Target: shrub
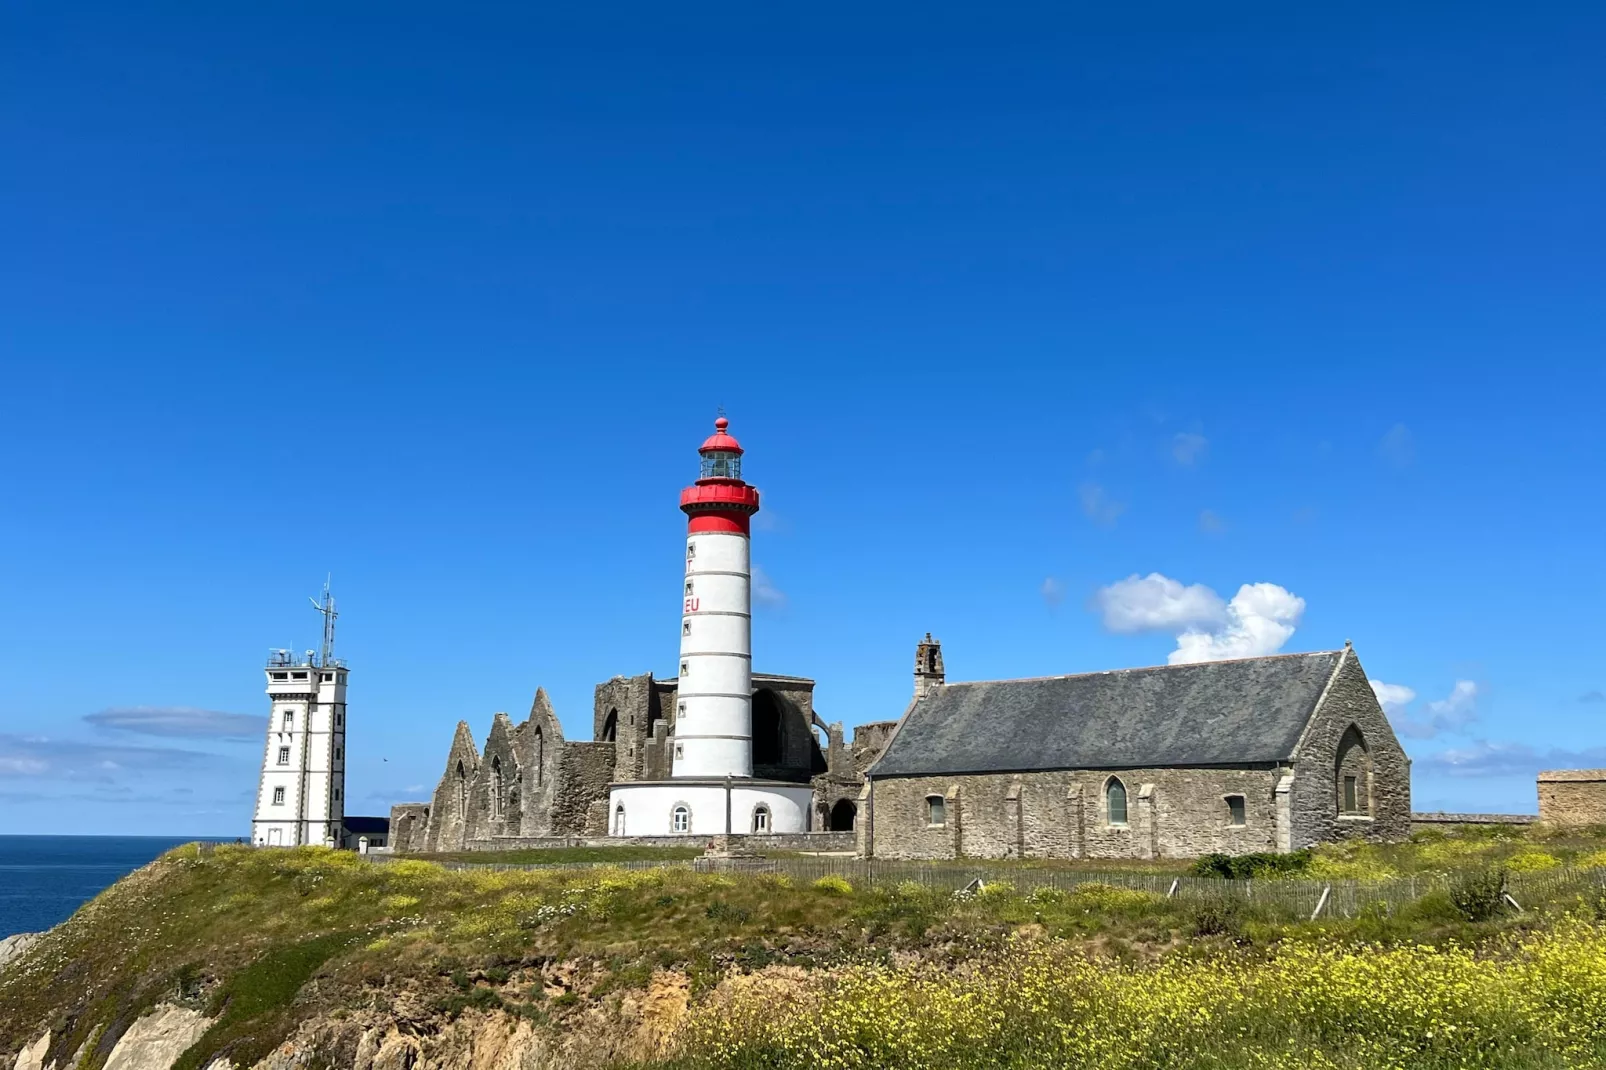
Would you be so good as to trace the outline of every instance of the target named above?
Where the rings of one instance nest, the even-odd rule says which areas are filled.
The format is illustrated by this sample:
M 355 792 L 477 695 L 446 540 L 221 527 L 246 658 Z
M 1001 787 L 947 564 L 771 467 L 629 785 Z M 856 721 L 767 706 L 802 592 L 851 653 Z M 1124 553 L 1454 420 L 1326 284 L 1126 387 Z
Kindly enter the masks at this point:
M 1206 855 L 1196 860 L 1192 867 L 1192 873 L 1197 876 L 1227 879 L 1262 879 L 1267 877 L 1291 875 L 1303 873 L 1311 862 L 1311 852 L 1307 849 L 1286 853 L 1258 852 L 1234 856 L 1220 853 Z
M 1006 881 L 984 882 L 978 892 L 979 897 L 992 899 L 1012 897 L 1017 894 L 1015 884 Z
M 1198 936 L 1237 935 L 1242 931 L 1242 907 L 1236 900 L 1221 899 L 1206 902 L 1197 907 L 1194 913 L 1194 934 Z
M 1551 869 L 1560 866 L 1559 860 L 1546 852 L 1534 850 L 1527 850 L 1512 856 L 1506 860 L 1505 867 L 1512 872 L 1531 872 Z
M 1462 871 L 1452 875 L 1447 891 L 1451 901 L 1459 913 L 1468 921 L 1479 922 L 1488 920 L 1499 914 L 1503 910 L 1506 890 L 1506 870 L 1500 867 Z
M 1098 881 L 1076 886 L 1067 901 L 1067 905 L 1101 913 L 1141 913 L 1163 903 L 1163 898 L 1148 892 L 1116 887 Z
M 853 885 L 843 877 L 835 875 L 827 875 L 813 882 L 812 887 L 816 890 L 833 896 L 846 896 L 853 894 Z
M 1576 861 L 1576 865 L 1581 868 L 1601 868 L 1606 867 L 1606 849 L 1594 851 L 1580 856 Z

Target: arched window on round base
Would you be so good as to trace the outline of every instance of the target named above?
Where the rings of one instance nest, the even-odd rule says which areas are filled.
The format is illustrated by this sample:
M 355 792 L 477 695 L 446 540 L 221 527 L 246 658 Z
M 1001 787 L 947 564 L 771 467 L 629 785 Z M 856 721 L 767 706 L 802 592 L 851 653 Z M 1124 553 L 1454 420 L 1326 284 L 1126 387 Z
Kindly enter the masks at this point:
M 624 836 L 626 827 L 626 813 L 624 805 L 622 803 L 616 806 L 613 819 L 613 830 L 612 834 L 615 836 Z
M 767 834 L 772 830 L 771 813 L 769 808 L 766 804 L 760 803 L 753 809 L 751 828 L 753 834 Z
M 671 815 L 671 832 L 679 834 L 690 832 L 690 811 L 688 806 L 682 803 L 674 806 Z

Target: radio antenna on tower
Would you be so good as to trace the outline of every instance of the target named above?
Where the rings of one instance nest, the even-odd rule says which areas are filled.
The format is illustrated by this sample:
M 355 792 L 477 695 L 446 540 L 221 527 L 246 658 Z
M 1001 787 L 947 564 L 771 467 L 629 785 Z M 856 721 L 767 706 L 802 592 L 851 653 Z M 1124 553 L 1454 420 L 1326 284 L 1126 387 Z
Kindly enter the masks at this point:
M 323 634 L 320 666 L 327 667 L 333 665 L 333 652 L 337 614 L 335 601 L 330 591 L 330 577 L 326 575 L 326 582 L 324 586 L 322 602 L 317 599 L 308 598 L 323 617 Z

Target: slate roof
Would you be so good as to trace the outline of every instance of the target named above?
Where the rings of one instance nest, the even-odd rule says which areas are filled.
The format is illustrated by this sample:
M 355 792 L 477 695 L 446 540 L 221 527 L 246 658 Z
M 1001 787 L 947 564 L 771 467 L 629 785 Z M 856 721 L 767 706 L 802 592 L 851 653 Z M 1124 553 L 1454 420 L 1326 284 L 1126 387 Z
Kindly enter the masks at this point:
M 1290 758 L 1322 692 L 1341 659 L 1343 650 L 1043 678 L 945 684 L 914 706 L 871 772 L 876 777 L 1040 770 L 1272 763 Z

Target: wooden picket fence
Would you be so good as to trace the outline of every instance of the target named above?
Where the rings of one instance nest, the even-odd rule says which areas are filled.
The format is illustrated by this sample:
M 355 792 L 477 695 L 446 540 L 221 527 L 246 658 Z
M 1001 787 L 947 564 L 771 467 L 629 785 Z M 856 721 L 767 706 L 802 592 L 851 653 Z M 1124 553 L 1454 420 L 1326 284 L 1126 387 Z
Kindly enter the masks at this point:
M 968 862 L 922 862 L 819 856 L 743 860 L 735 867 L 727 860 L 644 860 L 613 862 L 522 863 L 450 861 L 435 863 L 452 870 L 585 870 L 608 868 L 632 870 L 689 869 L 747 874 L 763 873 L 783 875 L 798 883 L 809 883 L 827 876 L 842 877 L 857 887 L 895 886 L 910 882 L 935 891 L 956 892 L 1005 881 L 1023 894 L 1043 887 L 1070 892 L 1083 885 L 1098 884 L 1200 902 L 1238 902 L 1282 918 L 1355 917 L 1369 911 L 1390 914 L 1434 891 L 1447 889 L 1452 878 L 1445 874 L 1423 874 L 1378 881 L 1276 879 L 1233 880 L 1145 870 L 1097 870 Z M 1507 890 L 1520 909 L 1527 899 L 1540 900 L 1568 894 L 1606 896 L 1606 868 L 1579 869 L 1560 867 L 1548 870 L 1508 874 Z M 369 855 L 373 861 L 383 864 L 405 856 Z

